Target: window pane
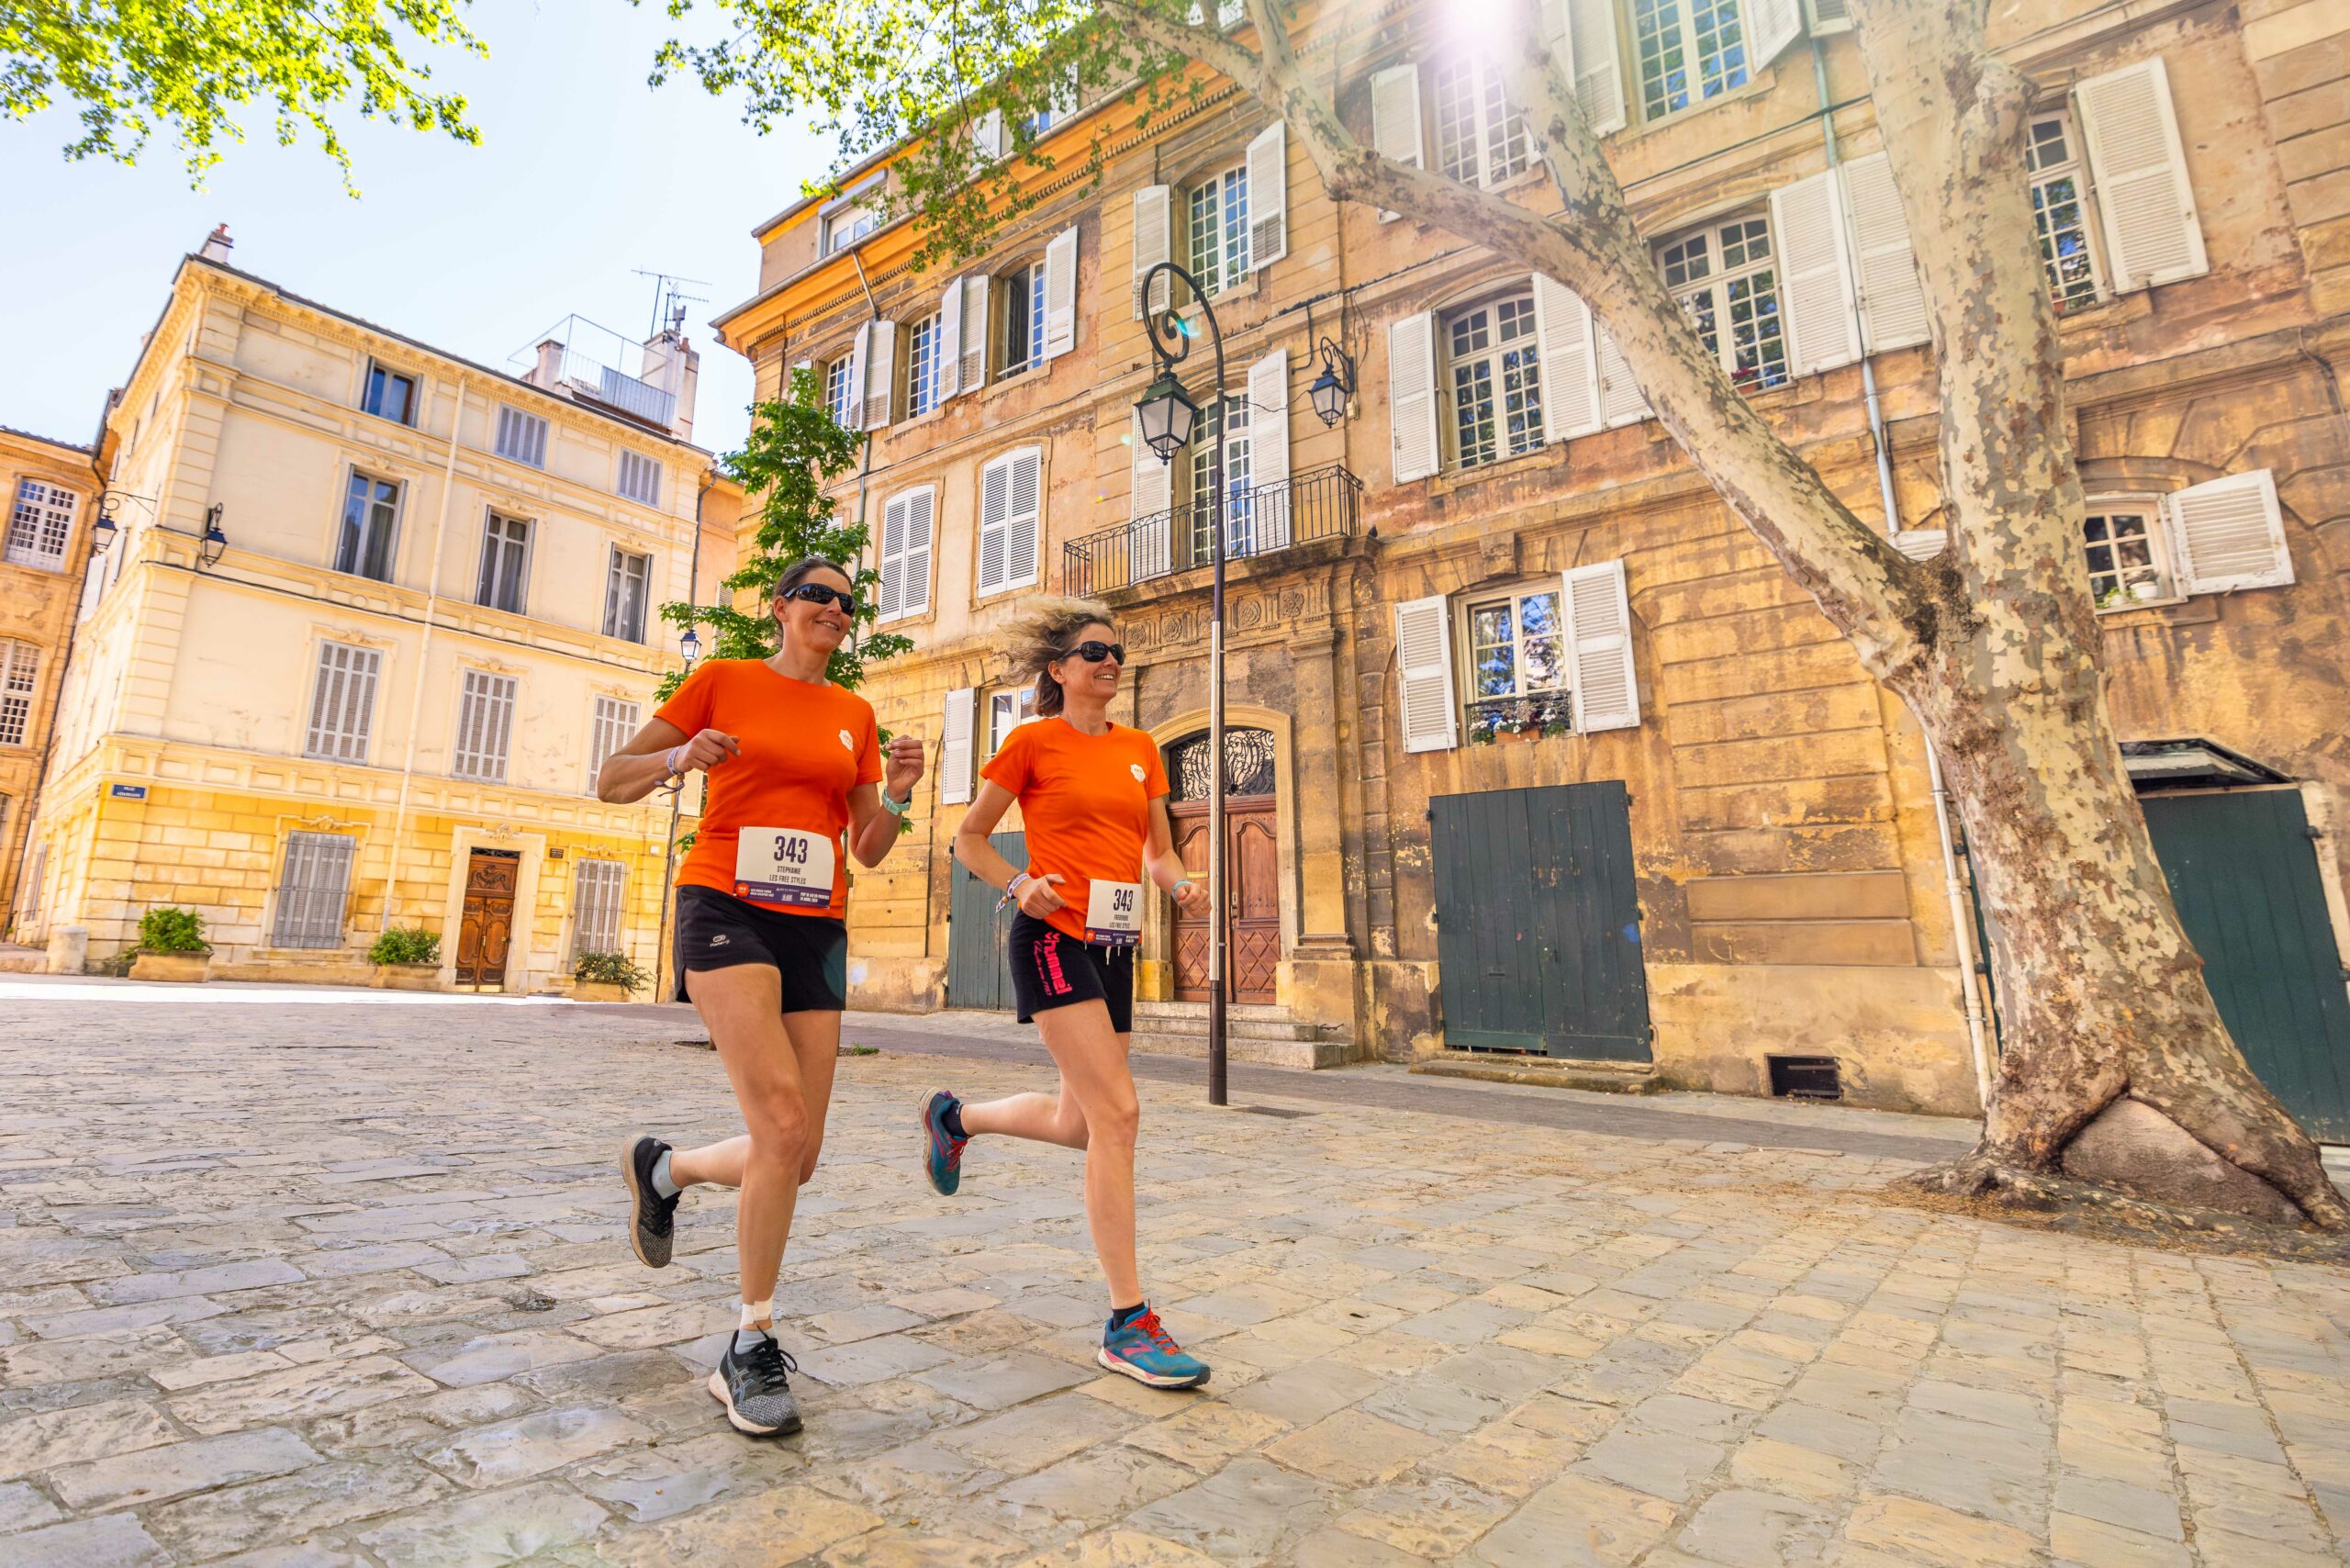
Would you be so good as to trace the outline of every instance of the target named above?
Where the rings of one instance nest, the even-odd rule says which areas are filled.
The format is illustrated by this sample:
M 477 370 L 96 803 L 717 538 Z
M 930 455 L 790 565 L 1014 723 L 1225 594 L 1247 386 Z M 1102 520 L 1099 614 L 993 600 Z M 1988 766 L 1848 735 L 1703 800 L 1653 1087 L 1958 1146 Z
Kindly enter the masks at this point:
M 1700 67 L 1702 95 L 1707 98 L 1743 84 L 1749 79 L 1740 0 L 1695 0 L 1690 16 Z
M 1475 95 L 1478 77 L 1472 60 L 1458 59 L 1438 63 L 1434 74 L 1435 123 L 1438 170 L 1449 178 L 1468 184 L 1479 184 L 1481 170 Z
M 1487 136 L 1487 164 L 1490 179 L 1495 184 L 1510 178 L 1528 168 L 1529 154 L 1523 117 L 1512 111 L 1506 101 L 1502 74 L 1496 62 L 1487 61 L 1483 63 L 1484 119 Z
M 1454 392 L 1460 462 L 1464 468 L 1492 462 L 1495 456 L 1494 393 L 1491 363 L 1483 359 L 1455 365 Z
M 1218 263 L 1222 254 L 1220 226 L 1221 208 L 1217 196 L 1217 179 L 1211 177 L 1194 185 L 1190 193 L 1187 232 L 1189 240 L 1188 265 L 1203 288 L 1211 294 L 1220 291 L 1222 284 Z
M 1686 107 L 1690 103 L 1680 0 L 1633 0 L 1633 17 L 1636 50 L 1639 66 L 1643 106 L 1647 117 L 1657 118 Z

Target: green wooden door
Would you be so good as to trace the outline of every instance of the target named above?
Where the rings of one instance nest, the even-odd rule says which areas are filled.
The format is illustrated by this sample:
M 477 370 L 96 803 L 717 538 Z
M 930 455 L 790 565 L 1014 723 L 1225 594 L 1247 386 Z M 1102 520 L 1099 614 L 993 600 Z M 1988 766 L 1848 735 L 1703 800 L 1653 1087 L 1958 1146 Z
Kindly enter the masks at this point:
M 1438 922 L 1439 987 L 1446 1042 L 1454 1048 L 1535 1052 L 1563 1058 L 1648 1061 L 1651 1039 L 1626 789 L 1621 781 L 1438 796 L 1431 801 L 1432 847 Z
M 952 871 L 946 1000 L 948 1007 L 1009 1010 L 1015 1004 L 1006 952 L 1006 942 L 1014 910 L 995 910 L 1002 894 L 956 862 Z M 1015 867 L 1027 867 L 1024 833 L 1008 832 L 990 835 L 990 845 Z
M 2141 804 L 2185 930 L 2204 961 L 2206 977 L 2220 1011 L 2252 1069 L 2314 1137 L 2350 1143 L 2350 998 L 2300 793 L 2288 790 L 2144 796 Z

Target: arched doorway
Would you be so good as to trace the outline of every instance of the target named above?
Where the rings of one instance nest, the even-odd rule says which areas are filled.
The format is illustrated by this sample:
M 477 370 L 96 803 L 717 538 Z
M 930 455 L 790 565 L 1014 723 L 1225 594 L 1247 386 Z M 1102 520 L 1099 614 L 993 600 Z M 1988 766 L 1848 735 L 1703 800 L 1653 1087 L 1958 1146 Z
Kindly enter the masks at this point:
M 1275 998 L 1276 972 L 1281 957 L 1275 743 L 1270 731 L 1231 727 L 1225 734 L 1226 868 L 1229 890 L 1227 996 L 1234 1002 L 1270 1003 Z M 1193 879 L 1205 880 L 1210 864 L 1209 815 L 1213 778 L 1208 734 L 1203 732 L 1169 745 L 1169 810 L 1176 846 Z M 1174 913 L 1171 922 L 1174 995 L 1180 1001 L 1205 1001 L 1209 992 L 1209 922 Z

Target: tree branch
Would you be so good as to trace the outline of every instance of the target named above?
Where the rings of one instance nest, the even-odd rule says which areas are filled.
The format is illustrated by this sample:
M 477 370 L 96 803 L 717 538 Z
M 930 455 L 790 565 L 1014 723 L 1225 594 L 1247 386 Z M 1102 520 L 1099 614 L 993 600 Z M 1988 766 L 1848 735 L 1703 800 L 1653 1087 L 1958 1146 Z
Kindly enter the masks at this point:
M 1263 64 L 1258 56 L 1218 29 L 1173 21 L 1162 11 L 1127 0 L 1101 0 L 1101 10 L 1125 18 L 1136 33 L 1162 48 L 1210 67 L 1261 99 L 1265 98 Z M 1211 7 L 1216 0 L 1203 0 Z

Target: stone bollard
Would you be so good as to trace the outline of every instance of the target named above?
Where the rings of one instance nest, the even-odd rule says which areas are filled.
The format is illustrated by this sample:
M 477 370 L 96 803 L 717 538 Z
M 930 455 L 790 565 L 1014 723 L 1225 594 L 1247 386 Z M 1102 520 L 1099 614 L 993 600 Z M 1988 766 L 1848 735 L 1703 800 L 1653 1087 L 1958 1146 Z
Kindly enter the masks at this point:
M 79 976 L 84 972 L 88 942 L 87 928 L 76 925 L 64 925 L 52 930 L 48 946 L 48 973 Z

